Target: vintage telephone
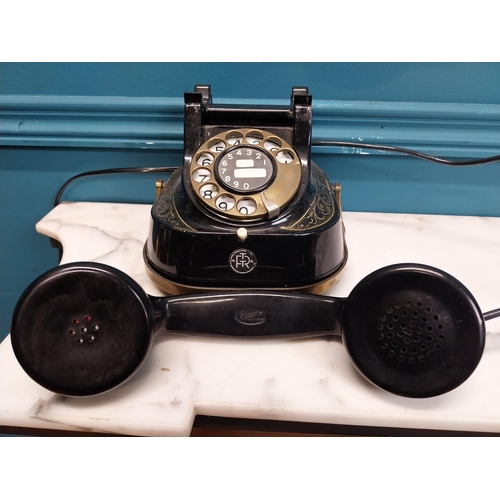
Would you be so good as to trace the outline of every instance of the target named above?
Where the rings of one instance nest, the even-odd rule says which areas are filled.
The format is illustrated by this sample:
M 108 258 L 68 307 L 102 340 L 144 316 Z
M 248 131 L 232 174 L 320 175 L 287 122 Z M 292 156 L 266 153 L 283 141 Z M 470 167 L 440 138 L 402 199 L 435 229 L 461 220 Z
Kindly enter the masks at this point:
M 209 86 L 198 86 L 185 96 L 185 130 L 184 165 L 163 184 L 151 212 L 151 231 L 144 248 L 144 260 L 152 280 L 173 296 L 150 297 L 126 274 L 109 266 L 91 262 L 65 264 L 44 273 L 27 288 L 16 305 L 11 324 L 11 340 L 17 360 L 32 379 L 50 391 L 69 396 L 90 396 L 106 392 L 124 383 L 140 369 L 149 352 L 155 336 L 166 333 L 242 338 L 302 338 L 323 335 L 340 336 L 354 365 L 363 376 L 378 387 L 401 396 L 420 398 L 437 396 L 458 387 L 472 374 L 481 359 L 485 342 L 485 321 L 500 316 L 500 309 L 482 314 L 477 302 L 463 284 L 442 270 L 418 264 L 398 264 L 381 269 L 362 279 L 345 299 L 303 292 L 322 292 L 338 280 L 348 259 L 340 203 L 340 186 L 332 186 L 325 174 L 310 160 L 312 116 L 311 97 L 305 88 L 293 88 L 290 107 L 228 107 L 212 105 Z
M 219 106 L 213 104 L 209 86 L 197 85 L 192 93 L 185 93 L 184 136 L 184 164 L 163 186 L 152 209 L 151 232 L 144 249 L 144 258 L 150 278 L 161 288 L 173 294 L 204 290 L 225 289 L 265 289 L 300 290 L 321 293 L 339 280 L 347 260 L 340 200 L 340 184 L 332 186 L 325 173 L 311 161 L 312 99 L 306 88 L 293 88 L 290 105 L 281 107 L 258 106 Z

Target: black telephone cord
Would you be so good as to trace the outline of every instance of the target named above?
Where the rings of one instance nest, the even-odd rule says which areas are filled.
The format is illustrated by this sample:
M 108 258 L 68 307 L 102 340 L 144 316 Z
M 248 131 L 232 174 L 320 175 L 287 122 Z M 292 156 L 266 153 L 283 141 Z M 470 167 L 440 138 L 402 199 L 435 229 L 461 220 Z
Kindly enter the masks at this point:
M 471 160 L 459 161 L 448 160 L 405 148 L 385 145 L 368 144 L 356 142 L 320 140 L 318 141 L 313 141 L 311 146 L 346 147 L 360 149 L 368 149 L 400 153 L 433 162 L 450 166 L 465 167 L 483 165 L 500 161 L 500 155 L 493 156 Z
M 394 146 L 370 144 L 357 142 L 318 140 L 311 143 L 312 146 L 334 147 L 347 147 L 361 149 L 368 149 L 398 153 L 449 166 L 460 167 L 466 167 L 484 165 L 500 161 L 500 155 L 493 156 L 471 160 L 461 161 L 456 161 L 444 159 L 409 149 Z M 78 174 L 71 178 L 61 187 L 56 196 L 55 201 L 55 206 L 59 205 L 63 193 L 70 183 L 78 179 L 89 176 L 108 174 L 129 173 L 173 173 L 178 167 L 131 167 L 127 168 L 119 168 L 89 171 Z

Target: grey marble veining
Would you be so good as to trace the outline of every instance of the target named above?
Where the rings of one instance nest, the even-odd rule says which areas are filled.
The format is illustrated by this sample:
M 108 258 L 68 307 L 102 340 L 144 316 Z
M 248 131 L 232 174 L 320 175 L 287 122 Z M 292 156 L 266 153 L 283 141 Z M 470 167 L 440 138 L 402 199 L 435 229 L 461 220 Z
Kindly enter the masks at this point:
M 386 393 L 366 381 L 352 365 L 339 338 L 276 341 L 184 338 L 173 335 L 158 337 L 144 366 L 128 383 L 106 394 L 79 399 L 56 396 L 37 385 L 22 370 L 14 357 L 9 336 L 0 346 L 0 421 L 2 425 L 141 435 L 189 435 L 196 414 L 354 425 L 493 432 L 500 432 L 500 318 L 487 322 L 486 348 L 479 367 L 463 385 L 448 394 L 424 400 L 409 399 Z M 500 307 L 500 218 L 398 214 L 344 213 L 349 260 L 341 281 L 327 293 L 332 296 L 345 297 L 364 276 L 383 266 L 400 262 L 418 262 L 441 268 L 458 278 L 474 294 L 483 311 Z M 37 224 L 37 231 L 60 241 L 63 247 L 63 263 L 84 260 L 102 262 L 118 268 L 130 275 L 151 295 L 163 294 L 147 277 L 142 259 L 142 250 L 149 228 L 150 205 L 92 203 L 64 203 L 55 208 Z

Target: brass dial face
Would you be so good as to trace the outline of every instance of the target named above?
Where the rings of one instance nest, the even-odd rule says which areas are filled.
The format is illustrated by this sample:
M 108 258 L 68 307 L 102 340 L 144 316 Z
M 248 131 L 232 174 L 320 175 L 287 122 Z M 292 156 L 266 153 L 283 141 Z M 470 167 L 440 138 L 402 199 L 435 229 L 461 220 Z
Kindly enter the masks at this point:
M 195 195 L 206 207 L 223 217 L 240 221 L 273 218 L 290 202 L 299 187 L 301 174 L 301 164 L 298 155 L 288 143 L 274 134 L 262 130 L 250 129 L 237 129 L 220 133 L 205 142 L 196 152 L 190 167 L 190 179 Z

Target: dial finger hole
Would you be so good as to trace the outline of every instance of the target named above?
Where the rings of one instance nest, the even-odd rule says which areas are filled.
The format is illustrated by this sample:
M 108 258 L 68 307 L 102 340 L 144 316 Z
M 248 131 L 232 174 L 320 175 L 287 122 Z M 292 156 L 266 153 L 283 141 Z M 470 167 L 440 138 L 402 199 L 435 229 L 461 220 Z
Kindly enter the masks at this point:
M 263 134 L 257 131 L 252 131 L 247 134 L 245 138 L 247 143 L 251 144 L 256 145 L 261 143 L 263 139 Z
M 239 132 L 230 132 L 226 137 L 226 139 L 227 143 L 233 146 L 242 144 L 243 140 L 243 135 Z
M 208 147 L 211 152 L 217 153 L 222 152 L 225 148 L 226 146 L 224 142 L 218 138 L 215 139 L 209 142 L 209 146 Z
M 225 211 L 230 210 L 235 206 L 235 200 L 232 196 L 228 195 L 222 195 L 217 198 L 215 203 L 217 207 L 221 210 Z
M 201 166 L 210 166 L 214 161 L 214 157 L 212 154 L 208 153 L 203 153 L 197 157 L 196 163 Z
M 268 138 L 264 143 L 264 147 L 269 151 L 276 151 L 280 148 L 282 144 L 280 140 L 277 138 Z
M 217 196 L 218 192 L 218 187 L 214 184 L 206 184 L 200 188 L 200 194 L 203 198 L 208 199 L 214 198 Z
M 294 156 L 292 152 L 287 150 L 281 150 L 283 151 L 279 151 L 276 155 L 276 159 L 279 163 L 283 164 L 287 164 L 292 162 L 294 160 Z
M 240 200 L 239 200 L 237 204 L 237 211 L 243 215 L 250 215 L 255 212 L 257 208 L 257 204 L 256 203 L 253 199 L 249 198 L 244 198 Z
M 211 171 L 205 168 L 199 168 L 194 171 L 192 177 L 194 181 L 200 183 L 209 181 L 211 178 Z

